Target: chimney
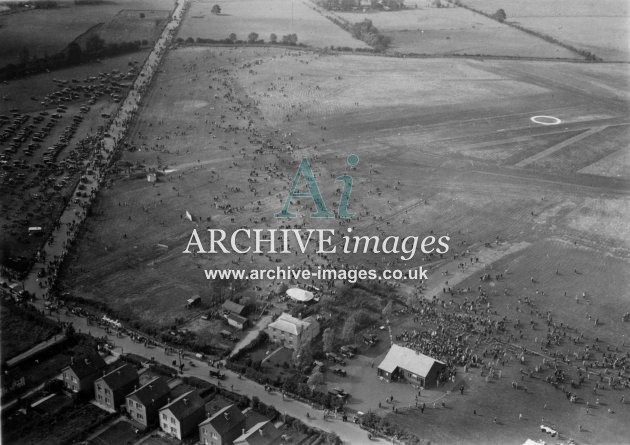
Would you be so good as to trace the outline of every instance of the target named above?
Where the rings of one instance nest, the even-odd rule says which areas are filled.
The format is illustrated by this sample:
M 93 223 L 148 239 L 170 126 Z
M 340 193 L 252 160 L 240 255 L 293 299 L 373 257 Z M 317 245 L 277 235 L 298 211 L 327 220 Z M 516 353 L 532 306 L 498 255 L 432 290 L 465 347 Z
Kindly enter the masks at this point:
M 149 384 L 148 386 L 149 390 L 152 390 L 153 388 L 152 384 Z
M 189 399 L 185 398 L 184 397 L 183 402 L 186 406 L 188 404 L 188 400 Z
M 263 429 L 261 428 L 258 430 L 261 437 L 263 436 Z
M 134 393 L 137 389 L 137 385 L 134 385 Z
M 70 359 L 70 364 L 73 365 L 74 365 L 74 357 L 73 355 Z
M 167 404 L 170 404 L 171 402 L 170 396 L 168 399 L 167 397 Z
M 226 412 L 225 411 L 224 416 L 227 422 L 229 419 L 229 414 L 230 413 Z
M 246 434 L 245 433 L 245 429 L 243 427 L 242 429 L 242 435 Z
M 90 359 L 86 357 L 84 360 L 84 362 L 86 365 L 90 365 L 91 363 Z

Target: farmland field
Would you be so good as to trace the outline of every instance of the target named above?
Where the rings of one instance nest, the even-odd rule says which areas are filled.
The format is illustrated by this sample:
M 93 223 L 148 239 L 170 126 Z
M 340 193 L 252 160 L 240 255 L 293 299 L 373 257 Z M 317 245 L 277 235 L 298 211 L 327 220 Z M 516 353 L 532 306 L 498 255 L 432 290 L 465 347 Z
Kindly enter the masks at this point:
M 462 8 L 430 8 L 426 9 L 415 9 L 387 12 L 365 13 L 336 13 L 353 24 L 368 18 L 385 35 L 392 38 L 391 51 L 424 54 L 455 54 L 559 58 L 576 58 L 575 54 L 557 45 L 552 44 Z
M 130 147 L 121 160 L 128 165 L 162 166 L 164 173 L 154 185 L 141 174 L 129 175 L 119 171 L 111 187 L 100 193 L 94 209 L 98 217 L 90 219 L 62 278 L 63 289 L 166 329 L 174 323 L 213 341 L 223 322 L 203 320 L 184 303 L 194 292 L 208 308 L 229 294 L 215 281 L 205 279 L 203 269 L 266 268 L 289 262 L 295 267 L 347 264 L 360 267 L 380 267 L 385 259 L 376 254 L 313 256 L 298 253 L 289 259 L 272 255 L 182 255 L 193 227 L 234 229 L 252 224 L 276 229 L 282 222 L 269 217 L 281 205 L 283 192 L 300 158 L 311 158 L 323 197 L 335 196 L 334 182 L 348 153 L 358 154 L 362 162 L 353 170 L 354 184 L 351 210 L 358 216 L 352 227 L 364 234 L 416 235 L 436 230 L 449 232 L 452 244 L 470 246 L 481 260 L 480 271 L 505 272 L 506 278 L 490 284 L 488 297 L 493 309 L 511 318 L 518 299 L 530 295 L 542 315 L 548 311 L 585 334 L 615 344 L 614 332 L 625 327 L 618 314 L 623 311 L 629 250 L 624 222 L 628 217 L 627 181 L 577 172 L 621 151 L 627 138 L 627 81 L 623 65 L 448 59 L 412 59 L 351 55 L 328 55 L 277 48 L 183 47 L 170 51 L 130 132 Z M 467 427 L 447 429 L 434 411 L 425 417 L 431 425 L 419 427 L 415 413 L 388 419 L 435 442 L 463 442 L 488 438 L 487 443 L 509 443 L 513 437 L 535 433 L 540 396 L 543 392 L 554 412 L 547 415 L 566 432 L 584 439 L 573 419 L 582 415 L 582 406 L 567 406 L 561 391 L 550 390 L 545 382 L 527 379 L 528 393 L 520 392 L 511 399 L 504 397 L 511 379 L 518 379 L 518 367 L 506 367 L 504 378 L 493 385 L 502 392 L 489 391 L 478 374 L 463 376 L 471 397 L 458 403 L 449 419 Z M 623 433 L 623 426 L 602 409 L 582 421 L 593 433 L 614 444 Z M 444 282 L 438 271 L 448 271 L 452 285 L 474 287 L 479 281 L 476 272 L 456 279 L 456 259 L 446 258 L 437 262 L 427 289 L 441 289 Z M 356 409 L 369 408 L 388 387 L 365 385 L 369 371 L 351 379 Z M 235 297 L 267 298 L 274 281 L 243 282 Z M 411 317 L 399 317 L 393 334 L 416 328 Z M 573 302 L 583 291 L 589 300 L 565 311 L 564 291 Z M 394 260 L 387 264 L 408 268 L 423 264 L 427 259 L 417 257 L 404 263 Z M 562 123 L 549 126 L 531 120 L 538 115 L 554 116 Z M 336 300 L 334 311 L 356 311 L 349 301 Z M 518 341 L 534 349 L 537 334 L 529 332 Z M 338 228 L 337 220 L 311 221 L 318 228 Z M 486 422 L 470 422 L 471 410 L 478 409 Z M 493 416 L 501 416 L 503 428 L 488 426 Z M 366 298 L 360 308 L 379 303 Z M 482 247 L 497 239 L 500 247 Z M 515 422 L 521 412 L 529 421 Z M 374 212 L 390 215 L 379 221 Z M 304 213 L 311 206 L 295 205 Z M 457 403 L 448 394 L 447 406 Z M 522 323 L 531 321 L 527 310 Z M 194 221 L 183 217 L 188 210 Z M 427 397 L 443 394 L 431 391 Z
M 75 40 L 84 49 L 87 41 L 91 36 L 96 35 L 100 36 L 105 42 L 112 43 L 143 41 L 145 40 L 150 43 L 154 42 L 160 34 L 165 23 L 169 16 L 171 11 L 167 9 L 161 10 L 132 10 L 120 10 L 109 22 L 95 26 Z
M 629 3 L 624 0 L 561 0 L 552 2 L 544 0 L 533 0 L 525 2 L 514 0 L 464 0 L 464 4 L 489 13 L 494 13 L 499 7 L 506 11 L 507 21 L 518 23 L 528 28 L 554 37 L 563 42 L 591 52 L 605 60 L 630 61 L 629 33 L 630 19 Z
M 59 1 L 60 7 L 55 9 L 36 9 L 15 13 L 0 13 L 0 58 L 5 64 L 18 62 L 18 55 L 23 48 L 27 48 L 30 57 L 39 57 L 50 56 L 62 50 L 71 42 L 80 35 L 100 23 L 106 23 L 123 9 L 159 9 L 170 10 L 173 6 L 173 0 L 121 0 L 92 5 L 75 5 L 71 0 Z
M 289 2 L 282 0 L 243 0 L 211 2 L 195 0 L 193 1 L 180 29 L 179 36 L 185 39 L 190 37 L 194 39 L 198 37 L 218 40 L 227 38 L 230 33 L 235 33 L 240 40 L 246 40 L 250 32 L 255 32 L 259 34 L 259 38 L 269 42 L 270 33 L 276 33 L 279 41 L 283 35 L 293 33 L 297 34 L 299 42 L 313 47 L 344 46 L 355 48 L 364 48 L 369 47 L 363 42 L 353 38 L 350 34 L 328 20 L 299 0 Z M 221 8 L 221 14 L 216 15 L 211 13 L 213 4 L 218 4 Z

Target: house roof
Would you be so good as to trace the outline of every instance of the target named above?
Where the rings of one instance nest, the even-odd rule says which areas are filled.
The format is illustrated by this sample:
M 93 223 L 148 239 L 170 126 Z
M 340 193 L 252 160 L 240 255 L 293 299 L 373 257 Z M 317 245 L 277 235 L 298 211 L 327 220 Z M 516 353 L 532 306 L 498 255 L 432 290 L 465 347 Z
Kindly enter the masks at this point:
M 272 322 L 268 326 L 293 335 L 298 335 L 311 324 L 306 320 L 301 320 L 286 313 L 282 313 L 279 318 Z
M 234 428 L 243 428 L 246 417 L 235 405 L 228 405 L 220 410 L 200 424 L 200 427 L 208 425 L 211 425 L 218 434 L 223 436 Z
M 88 355 L 74 358 L 73 363 L 64 369 L 69 369 L 80 379 L 94 374 L 100 372 L 106 365 L 105 361 L 96 353 Z
M 277 443 L 282 433 L 268 420 L 264 421 L 260 422 L 253 426 L 243 434 L 233 441 L 234 445 L 268 445 Z
M 226 315 L 227 320 L 228 319 L 230 319 L 240 324 L 244 324 L 247 322 L 247 318 L 244 317 L 234 313 L 230 313 Z
M 160 412 L 167 409 L 171 412 L 173 416 L 181 422 L 183 420 L 191 415 L 196 413 L 199 410 L 204 408 L 204 403 L 199 395 L 198 391 L 194 390 L 183 394 L 171 402 L 160 409 Z
M 240 315 L 242 315 L 243 309 L 244 311 L 244 306 L 235 302 L 231 300 L 227 300 L 222 304 L 222 308 L 230 312 Z
M 408 348 L 393 344 L 385 357 L 378 367 L 378 369 L 391 373 L 398 367 L 402 368 L 405 370 L 421 376 L 425 378 L 435 363 L 445 365 L 444 363 L 428 356 Z
M 138 380 L 138 374 L 136 370 L 132 365 L 128 364 L 124 364 L 105 375 L 99 379 L 103 381 L 112 391 L 119 389 L 133 382 Z
M 170 389 L 165 379 L 161 377 L 156 377 L 144 385 L 127 396 L 127 398 L 131 398 L 139 402 L 145 406 L 149 406 L 155 403 L 161 399 L 169 393 Z

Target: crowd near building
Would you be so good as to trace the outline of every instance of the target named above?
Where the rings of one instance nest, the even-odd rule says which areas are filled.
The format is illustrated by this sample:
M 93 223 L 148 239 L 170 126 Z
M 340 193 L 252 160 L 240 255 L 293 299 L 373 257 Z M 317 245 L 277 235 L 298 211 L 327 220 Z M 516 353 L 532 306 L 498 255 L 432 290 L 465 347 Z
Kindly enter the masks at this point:
M 426 388 L 436 387 L 439 380 L 440 374 L 446 367 L 444 363 L 421 353 L 408 348 L 393 344 L 385 357 L 378 367 L 377 375 L 389 381 L 406 380 Z

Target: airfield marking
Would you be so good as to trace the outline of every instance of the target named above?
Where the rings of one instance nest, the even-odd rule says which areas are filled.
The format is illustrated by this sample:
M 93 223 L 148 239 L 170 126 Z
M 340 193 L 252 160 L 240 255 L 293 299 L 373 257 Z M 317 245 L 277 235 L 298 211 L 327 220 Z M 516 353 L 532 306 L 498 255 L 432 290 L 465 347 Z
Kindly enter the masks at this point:
M 576 142 L 586 138 L 603 130 L 609 126 L 607 124 L 602 126 L 594 127 L 584 132 L 565 140 L 519 162 L 514 165 L 516 167 L 523 167 L 528 165 L 539 160 L 564 148 Z
M 539 115 L 537 116 L 533 116 L 529 119 L 534 123 L 546 126 L 558 125 L 563 122 L 559 118 L 552 116 L 543 115 Z

